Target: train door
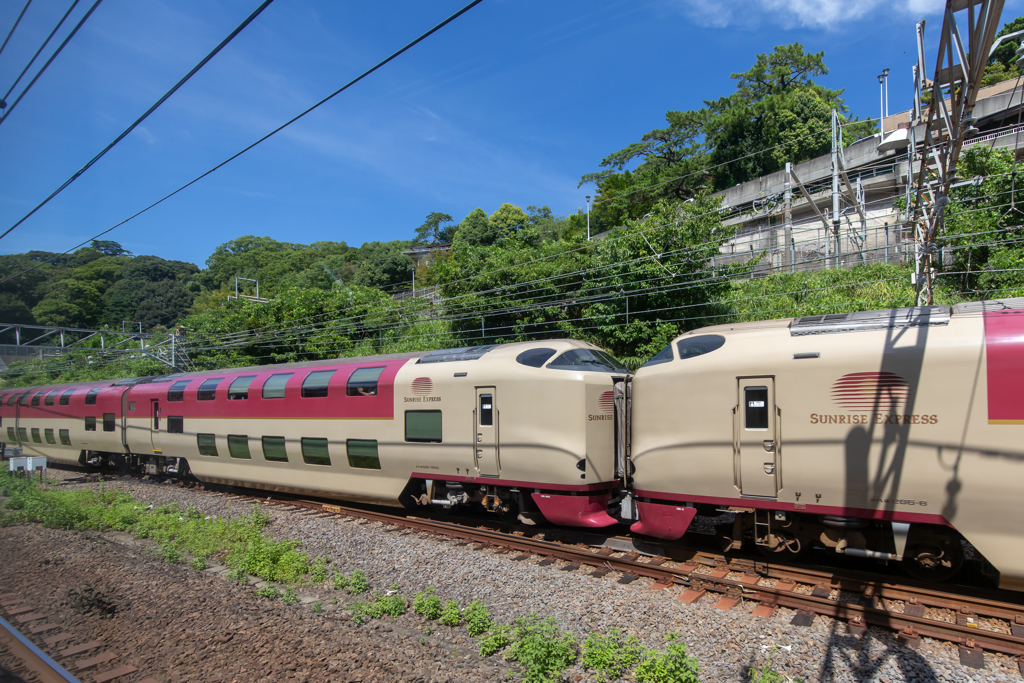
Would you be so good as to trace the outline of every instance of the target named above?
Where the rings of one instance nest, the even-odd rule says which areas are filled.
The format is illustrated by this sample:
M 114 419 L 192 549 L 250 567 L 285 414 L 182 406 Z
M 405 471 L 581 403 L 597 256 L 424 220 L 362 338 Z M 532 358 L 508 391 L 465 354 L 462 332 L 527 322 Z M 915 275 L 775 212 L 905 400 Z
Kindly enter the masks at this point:
M 738 379 L 739 403 L 737 414 L 738 432 L 740 486 L 742 495 L 769 498 L 776 498 L 780 447 L 777 431 L 776 409 L 774 399 L 774 377 L 755 377 Z
M 128 442 L 127 419 L 130 406 L 128 400 L 129 390 L 126 389 L 121 395 L 121 436 L 123 449 L 125 453 L 130 453 Z
M 162 451 L 158 448 L 160 428 L 160 404 L 159 399 L 151 399 L 152 416 L 151 435 L 151 445 L 154 453 L 162 453 Z
M 474 411 L 474 430 L 475 466 L 480 477 L 498 477 L 500 468 L 499 459 L 498 420 L 499 415 L 496 402 L 496 391 L 494 387 L 476 387 L 476 403 Z

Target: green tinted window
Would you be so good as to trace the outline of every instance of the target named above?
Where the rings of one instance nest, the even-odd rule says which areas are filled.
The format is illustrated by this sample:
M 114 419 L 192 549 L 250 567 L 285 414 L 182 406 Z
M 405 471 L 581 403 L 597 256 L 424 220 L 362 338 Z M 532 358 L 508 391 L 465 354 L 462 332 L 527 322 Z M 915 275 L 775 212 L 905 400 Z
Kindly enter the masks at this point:
M 263 436 L 262 443 L 264 458 L 269 461 L 288 462 L 287 454 L 284 436 Z
M 59 436 L 61 444 L 68 446 L 72 445 L 71 444 L 70 435 L 68 429 L 59 429 Z
M 301 448 L 303 459 L 306 464 L 321 465 L 329 466 L 331 463 L 328 448 L 328 440 L 325 438 L 304 438 L 301 439 Z
M 284 398 L 286 385 L 288 381 L 293 375 L 293 373 L 276 374 L 269 377 L 265 382 L 262 389 L 262 398 L 266 399 L 277 398 Z
M 216 457 L 218 456 L 216 441 L 216 438 L 214 434 L 197 434 L 197 441 L 199 453 L 200 455 Z
M 23 427 L 19 427 L 17 431 L 18 431 L 18 440 L 21 442 L 26 443 L 29 441 L 27 429 Z
M 405 416 L 405 441 L 410 442 L 419 442 L 440 443 L 442 439 L 442 415 L 440 409 L 430 411 L 406 411 Z
M 228 389 L 228 400 L 246 400 L 248 397 L 248 389 L 255 376 L 248 376 L 246 377 L 240 377 L 233 380 Z
M 373 469 L 381 470 L 378 454 L 378 445 L 376 440 L 364 440 L 350 439 L 346 442 L 348 462 L 350 466 L 354 468 Z
M 56 444 L 56 442 L 53 429 L 47 427 L 44 432 L 44 436 L 46 443 L 51 444 Z
M 183 422 L 183 416 L 167 416 L 167 433 L 184 433 Z
M 103 431 L 107 432 L 111 432 L 115 431 L 115 413 L 103 413 Z
M 335 371 L 331 370 L 329 371 L 317 371 L 311 372 L 303 381 L 301 391 L 301 397 L 328 397 L 328 384 Z
M 249 447 L 249 440 L 247 435 L 228 435 L 228 445 L 230 458 L 251 459 Z
M 31 428 L 32 438 L 33 443 L 42 443 L 42 441 L 39 428 Z
M 8 427 L 7 430 L 8 440 L 13 443 L 13 442 L 17 442 L 17 438 L 14 427 Z
M 90 416 L 84 418 L 85 422 L 85 431 L 96 431 L 96 417 Z

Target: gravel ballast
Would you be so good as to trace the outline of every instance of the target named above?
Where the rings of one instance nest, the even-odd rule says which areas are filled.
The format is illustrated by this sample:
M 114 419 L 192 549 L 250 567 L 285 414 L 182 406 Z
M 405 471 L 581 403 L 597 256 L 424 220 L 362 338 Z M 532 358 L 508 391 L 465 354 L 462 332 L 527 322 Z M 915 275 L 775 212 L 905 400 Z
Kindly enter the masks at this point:
M 353 599 L 326 586 L 301 589 L 304 604 L 288 606 L 256 597 L 254 588 L 233 585 L 218 567 L 202 572 L 156 559 L 144 544 L 122 535 L 46 530 L 37 525 L 19 525 L 0 530 L 5 559 L 0 565 L 0 589 L 22 591 L 87 634 L 94 629 L 113 649 L 115 643 L 141 672 L 123 680 L 255 680 L 499 681 L 518 669 L 498 656 L 482 659 L 464 629 L 432 624 L 411 613 L 359 626 L 347 620 L 331 599 Z M 267 529 L 277 537 L 299 540 L 310 557 L 327 556 L 335 572 L 363 571 L 376 589 L 397 583 L 405 597 L 433 585 L 442 600 L 454 599 L 463 605 L 482 599 L 497 620 L 507 623 L 534 612 L 554 619 L 582 640 L 589 632 L 619 628 L 651 647 L 661 647 L 666 634 L 677 631 L 701 666 L 701 681 L 742 681 L 771 654 L 773 669 L 807 681 L 874 681 L 890 683 L 944 681 L 1020 681 L 1016 659 L 986 652 L 984 670 L 962 667 L 955 645 L 924 638 L 917 651 L 898 644 L 895 634 L 871 627 L 860 637 L 847 634 L 845 623 L 818 616 L 809 627 L 790 626 L 794 611 L 782 607 L 768 620 L 750 614 L 758 603 L 746 602 L 729 611 L 718 610 L 709 596 L 690 606 L 677 601 L 681 586 L 654 592 L 650 578 L 619 585 L 617 572 L 595 579 L 588 568 L 560 572 L 565 562 L 539 567 L 537 558 L 516 562 L 492 549 L 477 550 L 438 537 L 345 517 L 319 516 L 265 504 L 272 521 Z M 232 518 L 250 511 L 251 504 L 224 495 L 126 478 L 100 483 L 66 485 L 121 490 L 144 502 L 193 505 L 205 514 Z M 77 615 L 66 603 L 66 590 L 90 583 L 102 586 L 121 607 L 112 618 Z M 590 682 L 597 678 L 578 666 L 566 672 L 566 680 Z M 316 614 L 314 601 L 328 608 Z M 228 642 L 216 641 L 230 631 Z M 78 475 L 51 471 L 66 478 Z

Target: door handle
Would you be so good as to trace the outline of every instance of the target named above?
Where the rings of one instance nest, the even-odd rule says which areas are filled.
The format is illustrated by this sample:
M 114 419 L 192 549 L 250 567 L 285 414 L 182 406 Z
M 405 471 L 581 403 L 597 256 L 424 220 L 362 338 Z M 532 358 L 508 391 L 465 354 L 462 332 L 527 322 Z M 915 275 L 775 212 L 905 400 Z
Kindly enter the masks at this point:
M 771 453 L 775 451 L 775 442 L 772 440 L 767 440 L 763 442 L 763 446 L 765 451 Z
M 774 474 L 775 466 L 775 462 L 768 462 L 764 464 L 764 470 L 766 475 L 770 475 Z
M 476 452 L 476 454 L 478 457 L 482 455 L 482 451 L 481 449 L 477 449 Z

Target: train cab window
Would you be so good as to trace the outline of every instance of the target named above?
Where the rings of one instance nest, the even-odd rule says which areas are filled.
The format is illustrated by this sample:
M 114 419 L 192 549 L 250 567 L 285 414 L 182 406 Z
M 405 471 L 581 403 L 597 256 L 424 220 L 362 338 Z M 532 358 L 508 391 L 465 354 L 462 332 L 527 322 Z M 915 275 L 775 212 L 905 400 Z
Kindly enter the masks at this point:
M 516 361 L 521 364 L 531 367 L 538 368 L 542 367 L 556 352 L 554 349 L 546 348 L 537 348 L 524 351 L 517 356 Z
M 676 344 L 680 359 L 684 360 L 709 353 L 722 347 L 725 342 L 725 338 L 720 335 L 701 335 L 680 340 Z
M 565 352 L 547 365 L 548 369 L 557 369 L 596 372 L 621 373 L 629 374 L 629 370 L 614 358 L 602 351 L 594 349 L 576 349 Z
M 95 405 L 96 403 L 98 392 L 99 394 L 102 388 L 93 388 L 88 391 L 85 397 L 85 405 Z
M 301 450 L 303 459 L 306 464 L 330 466 L 331 464 L 328 448 L 328 439 L 324 438 L 311 438 L 303 437 L 301 440 Z
M 70 404 L 70 396 L 74 393 L 75 389 L 71 389 L 62 393 L 59 400 L 59 405 L 65 406 Z
M 59 438 L 61 444 L 67 446 L 71 446 L 70 433 L 68 429 L 59 429 Z
M 262 390 L 262 398 L 267 399 L 285 398 L 285 389 L 288 381 L 293 375 L 293 373 L 288 373 L 284 374 L 275 374 L 270 376 L 264 383 Z
M 167 416 L 167 433 L 184 433 L 183 424 L 183 416 Z
M 310 373 L 303 381 L 301 389 L 301 395 L 303 398 L 314 397 L 324 397 L 328 396 L 328 382 L 335 373 L 334 369 L 329 371 L 315 371 Z
M 218 457 L 216 438 L 214 434 L 197 434 L 197 442 L 199 454 L 205 456 Z
M 442 412 L 438 409 L 428 411 L 405 411 L 405 442 L 442 443 Z
M 96 418 L 92 416 L 84 417 L 85 427 L 85 431 L 96 431 Z
M 14 406 L 17 401 L 20 395 L 16 393 L 12 393 L 14 394 L 11 394 L 7 401 L 7 406 Z
M 197 391 L 197 399 L 200 401 L 211 401 L 215 399 L 217 386 L 222 382 L 223 378 L 222 378 L 204 380 Z
M 245 377 L 239 377 L 233 380 L 229 386 L 227 396 L 228 400 L 244 400 L 248 399 L 249 386 L 256 376 L 249 376 Z
M 46 443 L 55 445 L 56 443 L 54 432 L 52 428 L 46 428 L 44 431 L 44 436 Z
M 39 428 L 32 428 L 31 430 L 32 438 L 33 443 L 42 443 L 42 441 Z
M 768 396 L 768 388 L 763 386 L 757 387 L 744 387 L 744 398 L 745 430 L 767 430 L 769 421 Z
M 385 369 L 384 367 L 375 367 L 373 368 L 360 368 L 355 370 L 348 379 L 346 392 L 348 396 L 372 396 L 377 394 L 378 390 L 378 381 L 380 376 Z
M 284 462 L 288 462 L 286 447 L 285 437 L 281 436 L 262 436 L 262 445 L 264 457 L 266 461 Z
M 228 435 L 228 448 L 230 457 L 241 459 L 251 459 L 251 455 L 249 447 L 249 439 L 247 435 Z
M 7 433 L 8 439 L 11 443 L 15 443 L 18 441 L 14 427 L 7 427 Z
M 28 400 L 30 396 L 30 392 L 22 393 L 18 402 L 18 405 L 24 407 L 28 405 Z
M 45 392 L 39 392 L 32 396 L 31 402 L 31 406 L 35 407 L 40 405 L 40 398 L 44 396 Z
M 55 401 L 55 397 L 60 394 L 60 390 L 55 390 L 48 393 L 45 398 L 44 403 L 45 406 L 53 406 Z
M 654 356 L 646 363 L 641 367 L 646 367 L 673 361 L 674 359 L 672 345 L 670 344 Z
M 27 428 L 20 427 L 17 429 L 18 437 L 19 442 L 27 443 L 29 441 L 28 436 Z
M 374 440 L 347 439 L 346 444 L 347 456 L 350 467 L 364 469 L 381 469 L 378 453 L 378 442 Z
M 480 394 L 479 419 L 480 426 L 493 426 L 493 398 L 492 394 Z
M 167 397 L 167 402 L 180 402 L 184 400 L 184 392 L 191 380 L 175 381 L 168 390 Z
M 116 419 L 114 413 L 103 413 L 103 432 L 111 432 L 115 431 L 115 423 Z

